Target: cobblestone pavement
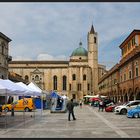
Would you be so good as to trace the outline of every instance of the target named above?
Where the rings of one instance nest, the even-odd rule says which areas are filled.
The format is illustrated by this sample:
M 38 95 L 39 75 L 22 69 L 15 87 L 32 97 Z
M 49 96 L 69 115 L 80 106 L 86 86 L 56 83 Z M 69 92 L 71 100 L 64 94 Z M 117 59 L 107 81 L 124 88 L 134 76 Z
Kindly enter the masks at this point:
M 126 117 L 126 115 L 117 115 L 111 112 L 98 112 L 98 108 L 94 108 L 90 106 L 86 105 L 81 108 L 79 106 L 75 108 L 75 115 L 77 119 L 76 121 L 68 121 L 68 114 L 66 113 L 52 113 L 51 114 L 49 110 L 44 110 L 42 114 L 42 117 L 40 117 L 39 113 L 35 115 L 35 119 L 34 117 L 34 113 L 33 112 L 28 113 L 27 112 L 25 116 L 26 120 L 22 119 L 21 121 L 12 121 L 16 123 L 8 123 L 6 128 L 5 130 L 4 125 L 2 129 L 2 124 L 0 124 L 0 134 L 1 138 L 55 138 L 140 138 L 140 118 L 136 119 L 131 119 Z M 22 117 L 23 119 L 23 115 L 16 114 L 15 116 L 15 120 L 16 120 Z

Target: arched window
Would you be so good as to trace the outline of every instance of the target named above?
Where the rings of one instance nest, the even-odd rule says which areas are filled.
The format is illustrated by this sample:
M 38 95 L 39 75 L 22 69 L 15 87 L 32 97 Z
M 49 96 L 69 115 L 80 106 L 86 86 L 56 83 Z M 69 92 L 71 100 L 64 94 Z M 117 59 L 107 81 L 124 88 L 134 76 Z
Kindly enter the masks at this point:
M 65 76 L 63 76 L 63 90 L 66 90 L 67 89 L 66 84 L 67 86 L 66 82 L 67 84 L 67 77 Z
M 4 79 L 4 76 L 2 74 L 1 78 Z
M 53 89 L 56 90 L 57 90 L 57 78 L 56 74 L 53 78 Z
M 29 79 L 28 75 L 25 75 L 25 80 L 28 81 Z
M 97 41 L 95 36 L 94 39 L 94 43 L 98 42 Z
M 84 82 L 86 79 L 86 75 L 84 73 L 83 78 Z
M 76 75 L 74 73 L 72 76 L 72 80 L 76 80 Z
M 35 77 L 35 81 L 39 81 L 39 76 L 37 74 Z
M 136 68 L 135 66 L 135 75 L 137 78 L 139 74 L 138 71 L 139 71 L 138 66 L 138 61 L 136 61 L 135 64 Z

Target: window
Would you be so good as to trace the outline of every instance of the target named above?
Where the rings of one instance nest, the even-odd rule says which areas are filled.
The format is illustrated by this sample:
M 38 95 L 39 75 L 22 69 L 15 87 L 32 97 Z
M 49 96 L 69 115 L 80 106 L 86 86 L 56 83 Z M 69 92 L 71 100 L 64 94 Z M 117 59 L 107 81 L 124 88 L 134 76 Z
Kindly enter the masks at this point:
M 138 61 L 135 62 L 136 68 L 135 69 L 136 73 L 136 77 L 138 77 L 139 73 L 138 75 L 138 69 L 139 71 L 138 66 Z
M 88 82 L 87 86 L 88 92 L 90 89 L 90 84 Z
M 39 81 L 39 76 L 37 74 L 35 77 L 35 81 Z
M 98 42 L 97 41 L 95 36 L 94 39 L 94 43 Z
M 128 50 L 130 50 L 131 44 L 129 41 L 128 46 Z
M 25 80 L 28 81 L 29 79 L 28 75 L 25 75 Z
M 80 91 L 81 91 L 81 84 L 77 84 L 77 90 Z
M 76 80 L 76 75 L 74 73 L 72 76 L 72 80 Z
M 121 77 L 121 83 L 122 81 L 122 75 Z
M 2 74 L 1 78 L 4 79 L 4 76 Z
M 129 74 L 129 79 L 133 78 L 132 77 L 132 71 L 130 69 Z
M 65 76 L 63 76 L 63 90 L 67 90 L 66 89 L 67 77 Z
M 2 44 L 2 55 L 4 55 L 4 46 Z
M 69 84 L 69 89 L 71 92 L 71 84 Z
M 74 94 L 72 94 L 72 98 L 75 99 L 76 99 L 76 95 Z
M 137 106 L 136 105 L 140 104 L 140 102 L 133 102 L 127 105 L 133 106 Z
M 57 78 L 56 74 L 53 78 L 53 89 L 56 90 L 57 90 Z
M 4 42 L 1 43 L 2 47 L 2 55 L 4 55 L 4 51 L 5 47 L 6 46 Z
M 86 79 L 86 75 L 84 73 L 83 78 L 84 82 Z
M 132 40 L 132 46 L 136 45 L 135 44 L 135 37 L 133 37 Z
M 138 66 L 136 66 L 136 77 L 138 77 Z

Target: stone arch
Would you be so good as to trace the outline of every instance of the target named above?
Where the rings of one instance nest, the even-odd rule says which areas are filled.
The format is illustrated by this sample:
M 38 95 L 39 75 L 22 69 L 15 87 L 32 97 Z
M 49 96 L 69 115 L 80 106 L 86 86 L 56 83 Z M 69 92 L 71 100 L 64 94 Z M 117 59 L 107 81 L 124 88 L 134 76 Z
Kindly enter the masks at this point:
M 123 102 L 127 102 L 128 101 L 128 97 L 127 92 L 124 88 L 123 93 L 123 98 L 124 96 L 123 101 Z
M 117 100 L 122 102 L 122 98 L 123 90 L 121 88 L 120 90 L 118 98 L 119 99 Z
M 113 100 L 114 98 L 114 92 L 113 90 L 110 94 L 110 99 Z
M 128 91 L 129 101 L 135 100 L 134 99 L 134 94 L 132 89 L 131 87 Z
M 135 89 L 136 100 L 140 100 L 140 91 L 138 87 Z

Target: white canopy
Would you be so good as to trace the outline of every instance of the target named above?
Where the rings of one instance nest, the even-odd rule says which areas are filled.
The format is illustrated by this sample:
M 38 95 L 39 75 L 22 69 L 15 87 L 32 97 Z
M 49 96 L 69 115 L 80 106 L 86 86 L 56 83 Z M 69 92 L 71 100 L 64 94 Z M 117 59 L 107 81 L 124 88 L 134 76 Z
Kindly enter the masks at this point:
M 92 98 L 97 96 L 87 95 L 83 97 L 88 98 Z
M 61 96 L 63 99 L 67 99 L 68 97 L 65 95 Z
M 0 94 L 7 95 L 23 95 L 28 93 L 29 91 L 22 87 L 18 85 L 17 85 L 13 82 L 7 79 L 6 80 L 0 79 Z
M 31 95 L 36 95 L 40 96 L 41 93 L 37 91 L 34 90 L 22 82 L 16 82 L 18 83 L 14 83 L 24 88 L 29 91 L 26 95 L 33 96 Z
M 34 91 L 36 91 L 40 93 L 41 95 L 42 91 L 38 86 L 31 82 L 28 86 L 30 88 Z
M 83 97 L 90 98 L 96 98 L 101 97 L 102 98 L 106 98 L 108 96 L 98 95 L 92 95 L 94 96 L 90 95 L 87 95 Z

